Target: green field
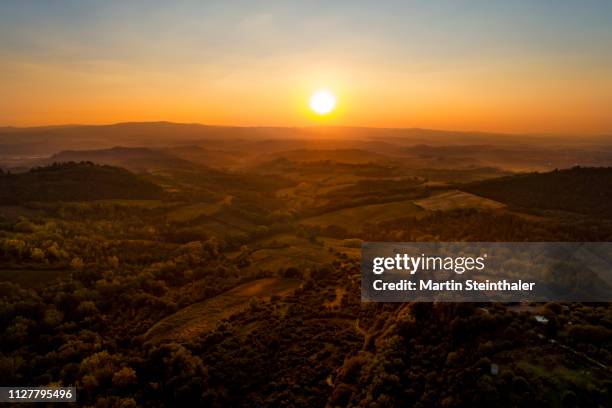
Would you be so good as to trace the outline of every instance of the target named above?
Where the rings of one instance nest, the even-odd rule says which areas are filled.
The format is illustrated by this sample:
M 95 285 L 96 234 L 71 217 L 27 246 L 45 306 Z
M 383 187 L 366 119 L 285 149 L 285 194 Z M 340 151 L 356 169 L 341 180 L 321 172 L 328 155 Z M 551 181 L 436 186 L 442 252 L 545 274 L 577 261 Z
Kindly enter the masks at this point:
M 189 306 L 163 319 L 154 325 L 145 335 L 147 340 L 155 342 L 166 340 L 179 340 L 195 336 L 211 330 L 224 319 L 245 309 L 252 298 L 268 299 L 272 296 L 286 296 L 301 285 L 301 281 L 296 279 L 272 278 L 265 278 L 249 282 L 238 286 L 222 294 L 198 303 Z
M 243 273 L 257 273 L 261 271 L 277 272 L 280 270 L 284 270 L 289 267 L 295 267 L 301 270 L 311 267 L 318 266 L 332 261 L 334 257 L 328 250 L 320 238 L 317 242 L 312 242 L 306 239 L 290 234 L 281 234 L 254 242 L 250 246 L 251 250 L 249 258 L 250 264 L 242 269 Z
M 113 204 L 129 206 L 134 206 L 144 208 L 157 208 L 166 205 L 162 200 L 155 200 L 133 199 L 108 199 L 104 200 L 96 200 L 92 203 L 109 204 Z M 81 204 L 81 202 L 75 202 Z
M 222 200 L 212 203 L 198 203 L 182 206 L 168 213 L 168 220 L 176 222 L 184 222 L 192 220 L 202 216 L 210 216 L 219 211 L 223 205 L 231 203 L 231 197 L 227 197 Z
M 329 251 L 330 248 L 338 252 L 346 254 L 347 256 L 359 258 L 361 251 L 361 240 L 357 239 L 338 239 L 327 237 L 318 237 L 316 243 L 289 233 L 283 233 L 255 241 L 251 244 L 253 248 L 252 256 L 253 264 L 246 268 L 253 271 L 256 269 L 267 269 L 272 271 L 276 271 L 280 268 L 290 266 L 309 266 L 318 265 L 325 262 L 333 261 L 334 257 Z M 274 262 L 274 257 L 281 257 L 282 261 L 278 262 Z
M 326 247 L 332 248 L 334 250 L 344 254 L 352 258 L 360 259 L 361 255 L 361 247 L 362 241 L 359 239 L 336 239 L 327 237 L 321 238 L 321 239 Z
M 415 201 L 414 203 L 425 210 L 434 211 L 445 211 L 457 209 L 473 208 L 484 209 L 499 209 L 505 207 L 505 205 L 496 201 L 485 198 L 472 194 L 456 190 L 451 190 L 429 197 Z
M 414 204 L 412 200 L 401 201 L 381 204 L 368 205 L 357 207 L 349 208 L 331 212 L 321 215 L 307 218 L 301 221 L 304 225 L 320 226 L 337 225 L 348 229 L 361 228 L 366 222 L 375 223 L 398 218 L 417 215 L 424 212 L 421 208 Z

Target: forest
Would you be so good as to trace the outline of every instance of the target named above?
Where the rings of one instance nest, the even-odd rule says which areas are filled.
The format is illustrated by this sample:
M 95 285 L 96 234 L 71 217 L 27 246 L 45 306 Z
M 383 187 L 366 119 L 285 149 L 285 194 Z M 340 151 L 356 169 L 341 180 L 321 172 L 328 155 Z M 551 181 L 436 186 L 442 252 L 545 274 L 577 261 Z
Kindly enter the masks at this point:
M 136 177 L 125 169 L 102 165 L 96 165 L 91 162 L 60 162 L 48 166 L 32 168 L 29 172 L 15 174 L 0 172 L 0 204 L 18 204 L 33 201 L 43 202 L 50 201 L 81 201 L 100 200 L 108 198 L 143 199 L 153 199 L 161 197 L 162 189 L 158 186 Z
M 586 168 L 577 166 L 569 169 L 561 170 L 556 169 L 552 172 L 523 174 L 491 180 L 476 182 L 464 187 L 465 190 L 483 196 L 508 203 L 517 207 L 530 208 L 542 210 L 560 210 L 610 218 L 612 215 L 609 203 L 612 198 L 612 170 L 608 168 Z

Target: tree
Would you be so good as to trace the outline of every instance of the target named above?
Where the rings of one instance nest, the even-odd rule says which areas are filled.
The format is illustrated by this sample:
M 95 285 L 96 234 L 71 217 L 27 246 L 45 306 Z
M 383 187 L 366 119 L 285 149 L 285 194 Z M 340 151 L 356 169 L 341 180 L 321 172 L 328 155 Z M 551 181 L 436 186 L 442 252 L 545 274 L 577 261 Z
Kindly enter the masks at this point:
M 117 372 L 113 375 L 112 380 L 113 385 L 119 387 L 123 388 L 137 383 L 137 376 L 135 370 L 128 366 L 122 368 Z
M 70 265 L 71 267 L 76 270 L 79 271 L 83 270 L 84 266 L 84 264 L 83 260 L 79 257 L 75 257 L 71 260 Z

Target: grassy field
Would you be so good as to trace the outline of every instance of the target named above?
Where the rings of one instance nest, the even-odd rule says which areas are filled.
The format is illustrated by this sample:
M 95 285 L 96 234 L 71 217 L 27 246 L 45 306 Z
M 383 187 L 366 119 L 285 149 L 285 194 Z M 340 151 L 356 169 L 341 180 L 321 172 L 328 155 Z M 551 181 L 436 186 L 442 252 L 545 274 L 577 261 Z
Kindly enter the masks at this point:
M 232 199 L 231 196 L 229 196 L 224 198 L 224 199 L 214 203 L 198 203 L 182 206 L 168 213 L 168 220 L 176 222 L 184 222 L 192 220 L 204 215 L 208 216 L 212 215 L 220 210 L 224 204 L 230 204 Z
M 481 197 L 468 193 L 456 190 L 451 190 L 429 197 L 415 201 L 414 203 L 425 210 L 434 211 L 446 211 L 456 209 L 470 208 L 489 209 L 497 209 L 505 207 L 505 205 L 496 201 Z
M 108 199 L 104 200 L 96 200 L 92 203 L 109 204 L 113 204 L 129 206 L 135 206 L 145 208 L 156 208 L 161 206 L 166 205 L 162 200 L 147 200 L 141 199 L 137 200 L 127 199 Z M 81 203 L 80 201 L 76 203 Z
M 361 253 L 361 240 L 357 239 L 336 239 L 328 237 L 317 237 L 317 243 L 313 243 L 306 239 L 290 233 L 282 233 L 252 242 L 250 246 L 261 249 L 255 249 L 253 253 L 254 267 L 275 270 L 283 266 L 295 266 L 295 262 L 303 262 L 304 266 L 310 266 L 326 262 L 333 261 L 334 257 L 329 252 L 330 248 L 351 257 L 359 258 Z M 271 262 L 272 256 L 282 256 L 285 252 L 285 261 L 291 261 L 291 264 L 286 265 L 278 264 Z M 234 252 L 235 257 L 239 252 Z M 315 258 L 308 258 L 313 255 Z
M 424 212 L 420 207 L 414 204 L 412 200 L 401 201 L 381 204 L 376 204 L 350 208 L 344 209 L 305 219 L 301 221 L 303 224 L 320 226 L 335 225 L 342 226 L 350 230 L 355 228 L 355 226 L 362 226 L 366 222 L 374 223 L 403 217 L 417 215 Z
M 274 272 L 291 267 L 295 267 L 302 270 L 311 267 L 323 264 L 327 262 L 331 262 L 334 258 L 332 254 L 326 251 L 326 248 L 321 244 L 312 243 L 306 240 L 299 239 L 299 241 L 292 244 L 279 244 L 283 247 L 275 247 L 257 249 L 252 252 L 251 257 L 251 263 L 248 267 L 244 268 L 244 272 L 257 272 L 261 270 L 266 270 Z
M 268 299 L 272 296 L 286 296 L 301 285 L 301 281 L 296 279 L 274 278 L 263 278 L 241 285 L 222 294 L 198 303 L 189 306 L 163 319 L 154 325 L 145 335 L 147 340 L 155 342 L 166 340 L 179 340 L 198 335 L 212 329 L 224 319 L 245 309 L 252 298 Z
M 324 238 L 319 238 L 324 242 L 325 246 L 331 248 L 352 258 L 356 258 L 360 259 L 361 255 L 361 245 L 362 241 L 358 239 L 337 239 L 326 237 Z

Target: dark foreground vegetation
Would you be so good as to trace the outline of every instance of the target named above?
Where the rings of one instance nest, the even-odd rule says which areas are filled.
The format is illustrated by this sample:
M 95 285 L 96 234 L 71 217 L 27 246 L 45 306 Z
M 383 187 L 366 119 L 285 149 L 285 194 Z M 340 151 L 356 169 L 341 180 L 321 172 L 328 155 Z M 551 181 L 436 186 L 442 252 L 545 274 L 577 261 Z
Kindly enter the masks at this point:
M 460 184 L 451 170 L 430 172 L 441 179 L 431 180 L 423 169 L 410 169 L 394 162 L 382 164 L 274 161 L 242 171 L 229 172 L 195 167 L 134 174 L 122 169 L 85 163 L 56 165 L 19 174 L 0 174 L 0 383 L 4 385 L 76 385 L 79 405 L 100 407 L 171 406 L 254 407 L 487 407 L 494 406 L 608 407 L 612 399 L 612 309 L 609 304 L 390 304 L 360 302 L 359 248 L 361 241 L 611 241 L 612 235 L 608 193 L 611 169 L 578 169 Z M 469 208 L 453 203 L 444 210 L 433 210 L 413 203 L 458 188 L 494 199 L 507 207 L 480 208 L 470 195 Z M 489 170 L 463 168 L 465 179 L 489 177 Z M 265 279 L 276 284 L 274 291 L 254 290 Z M 389 218 L 364 218 L 364 214 L 382 214 Z M 546 213 L 547 209 L 563 209 L 564 213 Z
M 612 217 L 612 168 L 591 168 L 573 167 L 575 168 L 544 173 L 533 173 L 517 175 L 496 179 L 477 182 L 465 187 L 466 190 L 480 195 L 511 204 L 518 207 L 546 210 L 558 210 L 574 212 L 608 218 Z
M 113 198 L 136 199 L 152 199 L 161 197 L 162 190 L 159 186 L 141 179 L 124 169 L 115 167 L 98 165 L 88 162 L 69 162 L 65 163 L 56 163 L 50 166 L 34 168 L 25 173 L 15 174 L 0 172 L 0 204 L 16 204 L 34 201 L 46 202 L 51 201 L 87 201 Z

